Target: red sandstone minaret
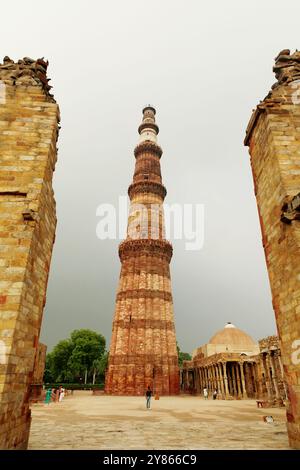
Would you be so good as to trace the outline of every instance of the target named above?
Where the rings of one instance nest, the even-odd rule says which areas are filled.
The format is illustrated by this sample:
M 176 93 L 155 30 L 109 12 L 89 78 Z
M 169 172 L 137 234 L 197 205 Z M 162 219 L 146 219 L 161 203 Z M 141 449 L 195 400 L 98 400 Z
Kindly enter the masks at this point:
M 159 129 L 155 121 L 156 110 L 150 106 L 143 108 L 143 121 L 139 127 L 140 141 L 134 151 L 136 162 L 133 183 L 129 186 L 128 193 L 131 201 L 126 240 L 119 245 L 119 254 L 122 265 L 117 295 L 105 388 L 106 393 L 124 395 L 142 395 L 149 384 L 158 395 L 178 394 L 179 390 L 179 372 L 174 321 L 169 264 L 172 256 L 172 245 L 165 239 L 164 226 L 163 201 L 166 195 L 166 190 L 162 183 L 160 165 L 161 149 L 157 144 L 157 136 Z

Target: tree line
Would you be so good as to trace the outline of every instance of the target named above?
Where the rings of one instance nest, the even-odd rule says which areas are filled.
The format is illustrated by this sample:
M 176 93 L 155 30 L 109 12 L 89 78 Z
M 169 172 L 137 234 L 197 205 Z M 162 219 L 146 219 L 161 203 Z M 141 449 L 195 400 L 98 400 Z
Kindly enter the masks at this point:
M 53 351 L 47 354 L 44 377 L 44 383 L 80 383 L 84 384 L 91 383 L 103 383 L 108 361 L 108 352 L 106 349 L 106 341 L 104 335 L 88 329 L 75 330 L 70 334 L 70 338 L 61 341 L 54 347 Z M 177 344 L 179 367 L 181 367 L 184 360 L 192 359 L 189 353 L 182 352 Z
M 105 348 L 106 342 L 104 336 L 94 331 L 87 329 L 73 330 L 69 339 L 62 340 L 54 347 L 53 351 L 47 354 L 46 359 L 44 378 L 45 383 L 89 383 L 103 382 L 108 359 L 108 353 Z

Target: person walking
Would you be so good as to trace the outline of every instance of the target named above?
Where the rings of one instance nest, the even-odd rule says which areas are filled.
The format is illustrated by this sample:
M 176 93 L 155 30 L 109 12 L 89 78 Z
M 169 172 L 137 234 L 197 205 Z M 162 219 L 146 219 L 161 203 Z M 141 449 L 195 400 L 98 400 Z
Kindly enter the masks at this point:
M 208 391 L 206 387 L 205 387 L 203 391 L 204 398 L 207 399 L 208 399 Z
M 216 388 L 213 393 L 213 400 L 215 400 L 217 398 L 218 394 L 218 392 Z
M 49 405 L 50 402 L 52 397 L 51 398 L 52 393 L 52 389 L 50 388 L 46 391 L 45 402 L 45 403 Z
M 147 389 L 145 396 L 146 394 L 146 408 L 149 409 L 150 409 L 150 405 L 152 393 L 152 391 L 149 385 Z
M 60 389 L 59 400 L 60 403 L 63 399 L 65 395 L 65 390 L 62 386 Z

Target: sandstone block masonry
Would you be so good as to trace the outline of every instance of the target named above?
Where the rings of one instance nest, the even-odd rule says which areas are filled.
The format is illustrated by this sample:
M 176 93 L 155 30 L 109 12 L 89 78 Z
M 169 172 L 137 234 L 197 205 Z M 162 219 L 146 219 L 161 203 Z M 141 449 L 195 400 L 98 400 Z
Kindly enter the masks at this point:
M 255 190 L 262 232 L 262 236 L 272 293 L 273 304 L 281 347 L 281 352 L 289 402 L 287 412 L 287 423 L 290 445 L 295 448 L 300 448 L 300 274 L 300 113 L 300 51 L 290 54 L 290 50 L 282 50 L 275 60 L 274 70 L 277 81 L 265 99 L 257 106 L 250 120 L 246 133 L 245 144 L 249 146 Z
M 46 74 L 48 64 L 42 59 L 34 60 L 26 58 L 15 63 L 6 56 L 0 67 L 0 449 L 26 449 L 30 425 L 29 397 L 38 345 L 43 310 L 46 299 L 46 289 L 56 226 L 55 203 L 52 187 L 52 177 L 56 162 L 59 113 L 59 108 L 50 92 L 50 88 Z
M 46 359 L 47 347 L 45 344 L 39 343 L 35 355 L 35 360 L 33 374 L 32 379 L 31 390 L 30 401 L 35 402 L 39 400 L 42 400 L 44 395 L 43 391 L 44 375 Z

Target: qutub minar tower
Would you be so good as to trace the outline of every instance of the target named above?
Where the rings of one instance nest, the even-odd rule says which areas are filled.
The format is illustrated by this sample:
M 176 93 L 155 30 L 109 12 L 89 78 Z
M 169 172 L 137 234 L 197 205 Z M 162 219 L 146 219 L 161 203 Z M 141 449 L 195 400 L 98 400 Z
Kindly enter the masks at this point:
M 179 372 L 173 310 L 169 264 L 172 256 L 172 246 L 165 238 L 163 206 L 166 190 L 162 183 L 160 164 L 162 150 L 157 143 L 158 126 L 155 122 L 155 110 L 151 105 L 143 108 L 143 121 L 139 127 L 140 141 L 134 151 L 136 162 L 133 181 L 128 190 L 130 202 L 127 237 L 119 246 L 119 254 L 122 265 L 117 295 L 105 388 L 106 393 L 120 395 L 143 395 L 148 385 L 159 395 L 179 394 Z

